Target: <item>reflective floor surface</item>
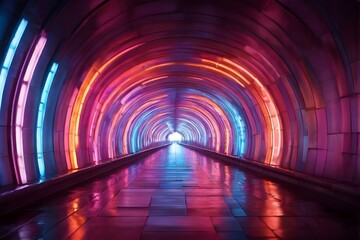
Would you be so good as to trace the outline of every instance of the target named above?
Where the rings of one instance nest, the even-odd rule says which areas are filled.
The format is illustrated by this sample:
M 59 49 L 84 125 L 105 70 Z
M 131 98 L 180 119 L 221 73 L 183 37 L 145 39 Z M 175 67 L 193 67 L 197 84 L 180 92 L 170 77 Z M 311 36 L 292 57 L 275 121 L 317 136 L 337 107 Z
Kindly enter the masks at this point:
M 345 204 L 282 184 L 258 176 L 214 160 L 176 144 L 175 143 L 133 164 L 60 193 L 24 210 L 15 216 L 0 220 L 0 236 L 4 239 L 122 239 L 141 239 L 145 240 L 178 239 L 195 240 L 206 239 L 324 239 L 360 239 L 360 227 L 356 211 Z

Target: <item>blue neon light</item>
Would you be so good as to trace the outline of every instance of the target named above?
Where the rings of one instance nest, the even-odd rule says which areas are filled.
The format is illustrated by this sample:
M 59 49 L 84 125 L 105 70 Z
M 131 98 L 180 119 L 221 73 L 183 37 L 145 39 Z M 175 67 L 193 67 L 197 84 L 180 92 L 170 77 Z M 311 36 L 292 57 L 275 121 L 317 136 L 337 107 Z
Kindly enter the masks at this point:
M 58 67 L 58 63 L 53 63 L 53 64 L 48 74 L 42 93 L 38 112 L 37 125 L 36 139 L 37 145 L 37 159 L 40 176 L 41 179 L 45 178 L 45 163 L 43 153 L 43 127 L 47 102 L 50 89 Z
M 2 100 L 5 87 L 5 85 L 8 73 L 14 57 L 16 50 L 22 37 L 27 25 L 28 21 L 24 19 L 22 19 L 11 42 L 8 50 L 1 70 L 0 77 L 0 109 L 1 111 L 2 104 Z

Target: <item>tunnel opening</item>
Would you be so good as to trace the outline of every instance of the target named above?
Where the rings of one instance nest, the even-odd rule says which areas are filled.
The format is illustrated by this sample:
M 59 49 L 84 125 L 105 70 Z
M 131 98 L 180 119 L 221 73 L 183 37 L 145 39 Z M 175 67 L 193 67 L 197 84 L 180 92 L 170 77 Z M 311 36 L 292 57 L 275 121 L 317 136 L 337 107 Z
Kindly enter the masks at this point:
M 181 135 L 181 134 L 177 132 L 172 132 L 174 133 L 169 134 L 167 139 L 168 139 L 169 142 L 173 143 L 177 143 L 183 141 L 183 135 Z

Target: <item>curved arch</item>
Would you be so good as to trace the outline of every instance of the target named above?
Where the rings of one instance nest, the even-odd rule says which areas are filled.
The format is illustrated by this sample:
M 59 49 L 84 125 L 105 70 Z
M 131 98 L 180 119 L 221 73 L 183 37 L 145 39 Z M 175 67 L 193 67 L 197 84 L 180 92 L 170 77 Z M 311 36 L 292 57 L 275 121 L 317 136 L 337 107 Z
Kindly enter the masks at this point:
M 44 2 L 40 5 L 14 3 L 19 11 L 10 12 L 0 31 L 4 43 L 0 48 L 1 73 L 0 92 L 0 163 L 0 185 L 15 183 L 22 184 L 102 162 L 152 146 L 163 143 L 171 132 L 180 132 L 186 142 L 273 166 L 349 182 L 360 182 L 359 145 L 359 91 L 358 74 L 359 58 L 357 28 L 356 0 L 343 3 L 296 1 L 285 2 L 271 1 L 166 1 L 154 0 L 145 2 L 124 0 L 94 1 L 70 1 L 56 0 Z M 21 19 L 29 21 L 16 49 L 12 43 L 12 38 Z M 45 90 L 48 73 L 53 62 L 59 66 L 50 89 Z M 50 93 L 45 116 L 41 110 L 43 90 Z M 46 44 L 32 57 L 37 41 L 46 35 Z M 43 125 L 46 137 L 36 136 Z M 38 151 L 43 152 L 41 161 L 37 162 Z

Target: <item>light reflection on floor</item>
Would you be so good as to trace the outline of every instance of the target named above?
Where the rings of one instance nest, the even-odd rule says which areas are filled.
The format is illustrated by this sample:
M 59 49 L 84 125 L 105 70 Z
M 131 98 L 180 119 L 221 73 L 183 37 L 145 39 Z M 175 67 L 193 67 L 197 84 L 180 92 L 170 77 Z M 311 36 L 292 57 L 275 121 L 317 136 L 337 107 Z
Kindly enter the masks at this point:
M 358 239 L 360 232 L 359 222 L 355 214 L 338 208 L 332 208 L 320 201 L 312 194 L 279 184 L 214 160 L 174 143 L 167 148 L 159 151 L 138 162 L 118 170 L 106 176 L 70 189 L 38 205 L 27 209 L 21 214 L 12 218 L 1 220 L 0 237 L 8 239 L 174 239 L 296 239 Z

